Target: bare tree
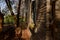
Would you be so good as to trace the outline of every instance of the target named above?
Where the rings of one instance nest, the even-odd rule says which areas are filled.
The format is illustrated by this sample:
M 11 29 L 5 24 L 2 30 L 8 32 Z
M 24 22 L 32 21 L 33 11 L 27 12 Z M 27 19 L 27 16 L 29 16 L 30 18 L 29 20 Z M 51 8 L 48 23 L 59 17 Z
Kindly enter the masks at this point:
M 12 7 L 10 3 L 10 0 L 5 0 L 5 1 L 7 5 L 9 10 L 10 10 L 12 16 L 13 14 L 14 16 L 13 10 L 12 12 Z

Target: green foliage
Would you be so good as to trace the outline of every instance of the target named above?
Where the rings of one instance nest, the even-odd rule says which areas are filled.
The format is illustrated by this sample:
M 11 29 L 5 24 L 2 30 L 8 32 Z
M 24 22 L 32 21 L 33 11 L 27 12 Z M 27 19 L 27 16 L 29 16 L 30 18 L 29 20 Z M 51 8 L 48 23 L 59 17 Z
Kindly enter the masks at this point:
M 12 25 L 15 21 L 13 16 L 12 15 L 8 15 L 4 17 L 4 23 L 12 23 Z
M 4 17 L 4 23 L 15 23 L 16 18 L 15 20 L 14 17 L 11 15 L 7 15 L 5 16 Z M 19 22 L 21 23 L 25 22 L 25 19 L 23 18 L 19 18 Z
M 19 22 L 25 22 L 25 19 L 23 18 L 19 18 Z

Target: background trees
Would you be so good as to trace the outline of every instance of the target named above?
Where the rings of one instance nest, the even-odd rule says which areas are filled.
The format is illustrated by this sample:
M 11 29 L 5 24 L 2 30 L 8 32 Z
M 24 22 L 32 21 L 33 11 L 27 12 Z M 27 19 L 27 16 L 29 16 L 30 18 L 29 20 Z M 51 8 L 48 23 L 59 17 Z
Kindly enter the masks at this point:
M 46 0 L 29 0 L 29 1 L 28 0 L 2 0 L 0 1 L 1 11 L 3 13 L 3 15 L 6 15 L 4 16 L 4 23 L 10 23 L 13 24 L 16 23 L 17 26 L 16 27 L 21 27 L 22 26 L 22 27 L 31 27 L 31 28 L 35 28 L 32 30 L 32 33 L 34 33 L 35 29 L 37 29 L 36 35 L 38 35 L 37 33 L 39 33 L 39 35 L 41 35 L 41 36 L 38 37 L 42 37 L 42 40 L 45 36 L 48 35 L 48 34 L 46 30 L 49 30 L 53 32 L 49 32 L 49 33 L 53 33 L 54 30 L 55 30 L 56 27 L 55 22 L 56 22 L 55 17 L 58 19 L 60 19 L 60 16 L 59 15 L 60 15 L 60 12 L 59 11 L 60 11 L 60 8 L 59 9 L 60 5 L 59 5 L 60 1 L 58 1 L 56 2 L 56 5 L 55 5 L 55 0 L 53 4 L 52 0 L 49 0 L 49 3 L 48 4 Z M 53 22 L 52 25 L 54 25 L 54 26 L 49 25 L 51 24 L 51 22 Z M 56 6 L 56 11 L 55 11 L 55 6 Z M 50 1 L 51 1 L 51 5 L 50 5 Z M 55 16 L 55 12 L 56 12 L 56 16 Z M 2 5 L 4 5 L 2 6 Z M 5 6 L 3 7 L 3 6 Z M 46 6 L 48 6 L 46 7 Z M 47 8 L 47 7 L 49 7 Z M 50 9 L 50 8 L 52 8 Z M 51 28 L 49 29 L 49 28 Z M 42 33 L 40 34 L 40 33 Z M 46 3 L 47 3 L 47 4 Z M 7 13 L 8 13 L 8 14 Z M 33 27 L 32 27 L 33 26 Z M 51 26 L 51 27 L 50 26 Z M 53 30 L 53 31 L 52 31 Z M 46 33 L 47 33 L 47 34 Z M 41 35 L 42 34 L 42 35 Z

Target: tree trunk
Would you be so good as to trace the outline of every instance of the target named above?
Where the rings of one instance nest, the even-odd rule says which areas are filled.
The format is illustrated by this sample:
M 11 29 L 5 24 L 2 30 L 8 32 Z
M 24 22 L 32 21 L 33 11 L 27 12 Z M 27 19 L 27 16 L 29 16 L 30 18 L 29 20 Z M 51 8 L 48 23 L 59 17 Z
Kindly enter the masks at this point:
M 10 10 L 11 14 L 11 15 L 15 15 L 14 14 L 12 10 L 11 3 L 10 5 L 10 0 L 5 0 L 5 1 L 7 5 L 9 10 Z
M 18 8 L 17 13 L 17 27 L 19 27 L 19 18 L 20 10 L 21 0 L 19 0 Z

